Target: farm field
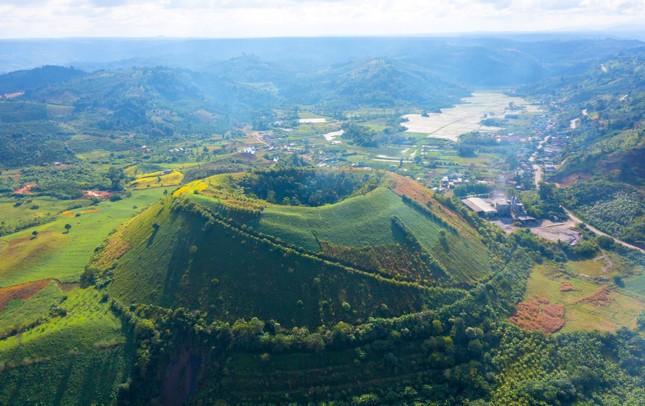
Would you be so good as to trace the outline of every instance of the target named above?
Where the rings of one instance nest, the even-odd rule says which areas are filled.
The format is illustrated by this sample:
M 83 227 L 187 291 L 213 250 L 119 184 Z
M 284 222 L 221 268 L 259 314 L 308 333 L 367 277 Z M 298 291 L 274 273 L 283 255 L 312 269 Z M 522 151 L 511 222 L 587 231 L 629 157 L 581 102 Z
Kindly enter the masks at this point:
M 18 363 L 23 362 L 27 358 L 34 361 L 66 354 L 72 350 L 85 351 L 101 347 L 105 348 L 122 344 L 124 340 L 121 330 L 121 321 L 115 317 L 109 308 L 109 304 L 102 301 L 100 292 L 93 288 L 85 289 L 78 287 L 66 292 L 62 302 L 54 301 L 49 304 L 54 305 L 64 313 L 64 317 L 50 313 L 45 316 L 46 321 L 18 335 L 12 336 L 0 341 L 0 361 Z M 25 303 L 23 311 L 28 312 L 28 308 Z
M 595 283 L 586 278 L 573 278 L 566 274 L 559 265 L 552 263 L 546 263 L 535 267 L 529 278 L 524 299 L 526 301 L 535 298 L 544 298 L 551 304 L 562 304 L 565 310 L 564 315 L 565 322 L 561 332 L 568 332 L 586 330 L 615 331 L 622 326 L 635 327 L 638 314 L 645 309 L 645 302 L 635 297 L 621 289 L 604 284 Z M 573 267 L 579 272 L 585 264 L 578 263 Z
M 55 282 L 51 282 L 43 291 L 29 299 L 22 301 L 13 301 L 9 308 L 3 312 L 0 324 L 0 334 L 8 328 L 17 328 L 23 332 L 0 340 L 0 404 L 49 404 L 53 401 L 59 404 L 107 404 L 111 402 L 118 385 L 124 382 L 128 375 L 128 362 L 122 323 L 112 312 L 108 303 L 101 299 L 102 293 L 93 288 L 84 289 L 77 287 L 62 293 Z M 33 321 L 32 327 L 26 329 L 24 323 Z M 39 381 L 42 385 L 27 384 Z
M 645 299 L 645 271 L 639 275 L 631 278 L 629 278 L 624 280 L 625 288 L 630 291 L 639 295 Z
M 0 238 L 0 255 L 4 258 L 0 265 L 0 286 L 9 286 L 42 279 L 55 278 L 63 282 L 72 282 L 77 281 L 95 248 L 107 237 L 110 232 L 142 209 L 162 197 L 165 189 L 158 188 L 142 191 L 134 191 L 131 197 L 115 202 L 105 201 L 95 206 L 81 208 L 63 212 L 52 222 L 15 233 Z M 72 225 L 69 230 L 64 229 L 66 224 Z M 32 232 L 37 232 L 36 237 Z
M 464 98 L 461 103 L 453 107 L 441 110 L 441 113 L 429 113 L 427 118 L 419 114 L 408 114 L 404 116 L 408 121 L 401 124 L 411 133 L 423 133 L 430 137 L 441 138 L 456 141 L 460 135 L 471 131 L 496 132 L 501 128 L 482 126 L 480 122 L 485 115 L 497 117 L 502 117 L 511 101 L 517 106 L 527 106 L 528 102 L 521 98 L 507 96 L 501 93 L 489 92 L 474 92 L 471 97 Z
M 167 173 L 164 171 L 160 171 L 149 173 L 142 175 L 128 185 L 131 188 L 136 190 L 140 189 L 144 189 L 162 187 L 176 186 L 182 183 L 184 175 L 180 172 L 176 170 L 168 170 L 171 172 Z
M 12 233 L 19 229 L 36 224 L 41 224 L 54 219 L 62 212 L 72 207 L 81 205 L 83 206 L 89 204 L 87 200 L 76 201 L 62 200 L 46 197 L 31 197 L 27 196 L 21 200 L 11 199 L 0 200 L 0 211 L 3 215 L 0 221 L 0 235 Z

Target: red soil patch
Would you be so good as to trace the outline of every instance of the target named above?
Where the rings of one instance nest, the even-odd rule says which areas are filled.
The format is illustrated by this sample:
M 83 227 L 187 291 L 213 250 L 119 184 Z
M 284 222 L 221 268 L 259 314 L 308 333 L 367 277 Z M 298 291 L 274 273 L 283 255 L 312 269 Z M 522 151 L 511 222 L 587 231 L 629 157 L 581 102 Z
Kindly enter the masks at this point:
M 26 194 L 32 194 L 31 190 L 32 188 L 37 186 L 37 184 L 35 183 L 30 183 L 23 186 L 23 187 L 18 189 L 13 192 L 15 194 L 25 195 Z
M 590 175 L 586 173 L 574 173 L 570 175 L 563 178 L 558 182 L 555 184 L 559 187 L 568 187 L 574 184 L 575 184 L 581 180 L 585 180 L 590 178 Z
M 53 279 L 45 279 L 37 281 L 25 283 L 8 287 L 0 287 L 0 312 L 4 311 L 5 309 L 12 300 L 23 300 L 28 299 L 36 294 L 47 286 Z
M 607 286 L 601 286 L 596 292 L 589 296 L 583 298 L 579 300 L 579 302 L 588 303 L 598 307 L 603 307 L 607 306 L 612 303 L 614 299 L 611 294 L 611 289 Z
M 510 318 L 510 322 L 525 330 L 538 330 L 548 335 L 556 332 L 564 326 L 565 321 L 564 317 L 565 313 L 565 307 L 561 304 L 550 304 L 548 299 L 538 296 L 534 296 L 529 299 L 519 304 L 515 315 Z
M 95 197 L 98 198 L 105 199 L 109 198 L 112 194 L 112 192 L 104 191 L 86 191 L 83 196 L 85 198 Z
M 561 292 L 566 292 L 573 291 L 577 290 L 568 282 L 562 282 L 560 289 Z
M 405 195 L 423 204 L 432 203 L 436 203 L 436 201 L 432 198 L 431 193 L 419 184 L 409 178 L 394 174 L 390 174 L 390 176 L 394 182 L 394 184 L 391 190 L 398 195 L 401 196 Z
M 388 176 L 394 181 L 393 184 L 390 188 L 394 193 L 400 196 L 404 195 L 420 203 L 428 206 L 435 213 L 440 212 L 443 217 L 447 219 L 456 220 L 459 216 L 453 212 L 446 209 L 433 198 L 432 192 L 422 185 L 411 179 L 391 172 Z

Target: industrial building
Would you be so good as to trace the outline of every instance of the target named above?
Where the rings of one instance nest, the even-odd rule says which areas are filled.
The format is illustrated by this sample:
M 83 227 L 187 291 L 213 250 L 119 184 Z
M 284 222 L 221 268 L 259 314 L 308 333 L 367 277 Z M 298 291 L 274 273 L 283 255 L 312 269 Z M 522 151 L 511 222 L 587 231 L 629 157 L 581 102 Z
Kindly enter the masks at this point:
M 475 197 L 464 199 L 462 201 L 465 205 L 478 214 L 482 216 L 489 217 L 494 216 L 498 214 L 498 210 L 493 207 L 493 206 L 482 199 Z

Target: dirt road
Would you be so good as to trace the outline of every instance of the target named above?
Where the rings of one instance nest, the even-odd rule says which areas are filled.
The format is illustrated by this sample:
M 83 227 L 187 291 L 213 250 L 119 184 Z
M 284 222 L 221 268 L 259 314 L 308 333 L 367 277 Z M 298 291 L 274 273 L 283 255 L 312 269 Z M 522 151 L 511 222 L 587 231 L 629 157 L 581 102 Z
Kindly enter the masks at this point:
M 639 251 L 645 254 L 645 250 L 633 245 L 620 240 L 599 230 L 596 228 L 584 222 L 578 218 L 571 212 L 567 209 L 563 207 L 564 210 L 572 221 L 574 221 L 576 224 L 583 223 L 585 224 L 587 228 L 596 234 L 606 236 L 612 238 L 615 242 L 628 248 L 634 249 Z

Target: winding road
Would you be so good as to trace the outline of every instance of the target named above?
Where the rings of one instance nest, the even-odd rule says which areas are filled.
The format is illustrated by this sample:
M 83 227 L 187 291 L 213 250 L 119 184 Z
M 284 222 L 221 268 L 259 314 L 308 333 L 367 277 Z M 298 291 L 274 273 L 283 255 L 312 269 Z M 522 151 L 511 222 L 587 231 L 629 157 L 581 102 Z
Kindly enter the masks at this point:
M 634 245 L 625 242 L 603 232 L 592 226 L 587 223 L 585 223 L 577 217 L 570 211 L 566 208 L 562 207 L 567 214 L 570 219 L 577 224 L 584 223 L 588 229 L 598 235 L 602 235 L 613 239 L 617 243 L 628 248 L 634 249 L 639 251 L 645 254 L 645 250 L 642 249 Z
M 637 250 L 640 252 L 645 254 L 645 250 L 616 238 L 603 232 L 596 228 L 584 222 L 567 209 L 562 207 L 570 219 L 577 224 L 584 223 L 588 229 L 596 234 L 612 238 L 617 243 L 625 247 Z M 542 167 L 536 163 L 538 152 L 551 136 L 547 136 L 544 140 L 540 141 L 538 147 L 531 157 L 532 167 L 534 170 L 534 182 L 536 187 L 539 187 L 539 184 L 543 177 Z M 583 112 L 586 116 L 585 111 Z

